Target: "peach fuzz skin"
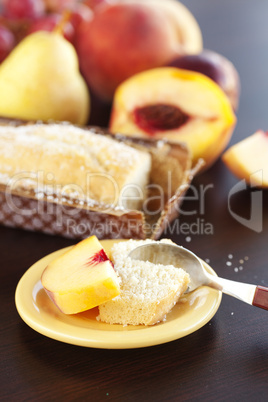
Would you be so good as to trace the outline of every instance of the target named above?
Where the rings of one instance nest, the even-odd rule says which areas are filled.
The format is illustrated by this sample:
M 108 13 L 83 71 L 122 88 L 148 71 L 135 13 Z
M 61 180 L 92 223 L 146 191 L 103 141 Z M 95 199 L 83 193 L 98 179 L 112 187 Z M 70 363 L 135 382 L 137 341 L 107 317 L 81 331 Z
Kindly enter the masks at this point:
M 180 47 L 180 55 L 191 54 L 199 54 L 202 50 L 203 46 L 203 42 L 202 33 L 197 21 L 193 15 L 187 7 L 183 4 L 176 0 L 146 0 L 147 5 L 158 9 L 169 18 L 169 20 L 176 32 L 178 43 Z M 145 0 L 124 0 L 125 3 L 144 4 Z
M 106 101 L 111 101 L 115 90 L 121 82 L 139 72 L 164 65 L 179 55 L 187 52 L 188 37 L 184 39 L 184 43 L 180 43 L 181 37 L 178 33 L 178 28 L 172 20 L 172 13 L 163 11 L 159 5 L 159 0 L 144 2 L 126 2 L 108 5 L 101 8 L 90 22 L 82 23 L 77 34 L 76 47 L 80 63 L 81 71 L 89 86 L 100 98 Z M 197 34 L 197 45 L 192 47 L 197 51 L 202 49 L 202 39 L 201 34 Z M 191 24 L 195 25 L 195 30 L 199 32 L 193 16 L 188 26 L 191 31 Z M 195 41 L 191 36 L 191 41 Z
M 176 142 L 185 142 L 191 150 L 194 164 L 201 158 L 205 161 L 204 170 L 212 165 L 228 144 L 235 126 L 236 119 L 229 100 L 226 95 L 216 83 L 204 75 L 199 73 L 170 67 L 164 67 L 147 71 L 136 75 L 127 80 L 119 86 L 115 94 L 110 121 L 110 129 L 112 133 L 120 132 L 127 135 L 145 138 L 165 139 Z M 152 119 L 153 126 L 151 130 L 145 129 L 137 118 L 140 112 L 145 114 L 145 121 L 148 106 L 155 109 L 156 122 L 154 119 L 154 109 L 147 119 Z M 161 109 L 162 105 L 166 109 Z

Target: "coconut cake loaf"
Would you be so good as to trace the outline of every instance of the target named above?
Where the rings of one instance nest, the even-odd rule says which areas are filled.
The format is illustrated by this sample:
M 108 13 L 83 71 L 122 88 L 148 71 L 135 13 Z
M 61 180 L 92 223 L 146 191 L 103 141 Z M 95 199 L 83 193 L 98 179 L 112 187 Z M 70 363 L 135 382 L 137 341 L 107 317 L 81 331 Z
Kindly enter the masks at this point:
M 5 126 L 0 126 L 0 184 L 8 184 L 14 188 L 24 187 L 33 189 L 37 191 L 41 189 L 51 193 L 59 193 L 84 199 L 91 199 L 104 204 L 119 205 L 125 208 L 134 209 L 140 209 L 142 201 L 146 196 L 146 187 L 148 183 L 151 166 L 151 157 L 149 153 L 139 150 L 113 139 L 108 136 L 102 135 L 67 124 L 29 124 L 16 127 L 11 125 Z

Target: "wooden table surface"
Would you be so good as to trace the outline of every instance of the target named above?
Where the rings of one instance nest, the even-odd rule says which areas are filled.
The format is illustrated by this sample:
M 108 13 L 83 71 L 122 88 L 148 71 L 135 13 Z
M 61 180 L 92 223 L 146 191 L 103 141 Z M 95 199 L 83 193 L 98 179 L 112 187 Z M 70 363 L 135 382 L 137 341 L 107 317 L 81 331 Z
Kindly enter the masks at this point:
M 62 400 L 119 401 L 268 401 L 268 312 L 243 303 L 229 296 L 224 295 L 219 310 L 209 323 L 197 331 L 183 338 L 161 345 L 138 349 L 114 350 L 87 348 L 62 343 L 39 334 L 25 324 L 16 311 L 14 297 L 16 286 L 23 273 L 36 261 L 51 252 L 74 243 L 72 240 L 8 228 L 0 227 L 0 251 L 1 259 L 0 282 L 1 337 L 0 352 L 0 401 L 58 401 Z M 184 210 L 192 215 L 183 214 L 179 221 L 188 225 L 188 231 L 165 234 L 177 242 L 191 249 L 204 259 L 209 259 L 211 265 L 220 276 L 235 280 L 268 286 L 268 192 L 256 190 L 263 202 L 248 228 L 238 217 L 250 218 L 254 189 L 241 190 L 232 196 L 229 209 L 228 200 L 231 192 L 237 181 L 220 160 L 210 169 L 193 181 L 198 192 L 202 186 L 210 186 L 205 195 L 203 211 L 198 201 L 187 199 L 183 205 Z M 237 126 L 231 143 L 235 143 L 260 128 L 268 130 L 268 2 L 264 0 L 226 0 L 222 1 L 206 0 L 184 0 L 199 22 L 203 33 L 205 47 L 218 51 L 231 59 L 238 69 L 241 79 L 242 89 Z M 259 216 L 263 227 L 257 232 L 251 227 Z M 212 234 L 202 233 L 202 225 L 211 224 Z

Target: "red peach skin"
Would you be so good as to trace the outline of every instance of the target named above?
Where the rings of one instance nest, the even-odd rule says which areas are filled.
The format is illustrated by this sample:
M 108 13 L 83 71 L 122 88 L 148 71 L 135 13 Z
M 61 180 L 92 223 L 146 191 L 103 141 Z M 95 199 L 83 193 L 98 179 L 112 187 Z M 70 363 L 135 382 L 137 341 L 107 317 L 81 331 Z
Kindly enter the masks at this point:
M 128 78 L 139 72 L 164 65 L 179 55 L 186 53 L 202 51 L 202 38 L 198 25 L 193 16 L 189 22 L 189 32 L 193 24 L 193 30 L 197 39 L 185 38 L 178 33 L 178 27 L 172 20 L 173 14 L 162 9 L 159 5 L 163 1 L 155 0 L 151 1 L 124 2 L 109 5 L 99 8 L 91 22 L 81 24 L 76 37 L 76 47 L 80 63 L 81 71 L 91 89 L 103 100 L 110 101 L 118 85 Z M 185 13 L 180 11 L 182 17 L 189 18 L 190 12 L 186 9 Z M 190 41 L 194 41 L 194 46 L 187 47 Z M 183 27 L 183 31 L 187 28 Z

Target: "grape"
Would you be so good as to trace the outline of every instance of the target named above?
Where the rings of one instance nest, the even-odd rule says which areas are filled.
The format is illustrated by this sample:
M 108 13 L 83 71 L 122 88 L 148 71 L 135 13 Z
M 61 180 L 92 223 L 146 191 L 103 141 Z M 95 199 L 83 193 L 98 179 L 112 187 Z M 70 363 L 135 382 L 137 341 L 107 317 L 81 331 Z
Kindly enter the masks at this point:
M 94 11 L 95 11 L 95 9 L 101 5 L 109 4 L 112 1 L 108 0 L 84 0 L 84 4 L 85 4 L 89 7 Z
M 71 9 L 71 12 L 70 21 L 72 24 L 75 30 L 76 31 L 81 23 L 84 21 L 90 21 L 93 17 L 93 13 L 92 11 L 89 7 L 82 3 L 79 3 Z
M 44 0 L 46 7 L 47 11 L 52 12 L 60 12 L 66 9 L 72 8 L 79 0 Z
M 15 45 L 15 38 L 12 32 L 4 26 L 0 25 L 0 63 L 2 62 L 11 51 Z
M 45 5 L 44 0 L 4 0 L 3 5 L 3 16 L 14 19 L 23 19 L 27 18 L 32 19 L 39 17 L 45 13 Z
M 58 14 L 50 14 L 34 21 L 33 22 L 30 27 L 27 33 L 28 34 L 34 33 L 34 32 L 43 30 L 44 31 L 49 31 L 49 32 L 53 31 L 56 26 L 60 23 L 62 16 Z M 71 42 L 72 42 L 74 34 L 74 29 L 73 25 L 69 22 L 66 22 L 64 26 L 63 33 L 64 37 Z

